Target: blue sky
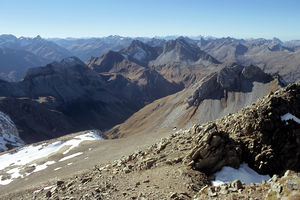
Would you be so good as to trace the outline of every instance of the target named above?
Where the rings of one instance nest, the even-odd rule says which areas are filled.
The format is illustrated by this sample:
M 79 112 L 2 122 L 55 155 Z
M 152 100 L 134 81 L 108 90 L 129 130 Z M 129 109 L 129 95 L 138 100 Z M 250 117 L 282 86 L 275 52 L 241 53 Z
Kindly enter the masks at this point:
M 19 36 L 27 36 L 32 37 L 38 35 L 45 37 L 99 37 L 111 35 L 134 36 L 155 36 L 178 35 L 195 36 L 199 35 L 221 37 L 225 37 L 229 36 L 239 38 L 256 38 L 260 37 L 267 38 L 277 37 L 283 40 L 300 39 L 300 0 L 0 0 L 0 34 L 10 33 Z

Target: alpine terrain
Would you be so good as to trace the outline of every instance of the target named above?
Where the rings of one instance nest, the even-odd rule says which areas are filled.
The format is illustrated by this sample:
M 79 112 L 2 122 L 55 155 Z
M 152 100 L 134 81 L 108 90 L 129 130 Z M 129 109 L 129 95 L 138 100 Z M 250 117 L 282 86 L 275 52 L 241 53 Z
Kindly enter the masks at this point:
M 39 36 L 31 38 L 0 35 L 0 68 L 2 80 L 0 80 L 0 199 L 187 199 L 300 199 L 300 193 L 300 66 L 300 50 L 298 41 L 283 42 L 278 39 L 257 39 L 169 37 L 159 38 L 110 36 L 101 38 L 52 38 L 44 39 Z

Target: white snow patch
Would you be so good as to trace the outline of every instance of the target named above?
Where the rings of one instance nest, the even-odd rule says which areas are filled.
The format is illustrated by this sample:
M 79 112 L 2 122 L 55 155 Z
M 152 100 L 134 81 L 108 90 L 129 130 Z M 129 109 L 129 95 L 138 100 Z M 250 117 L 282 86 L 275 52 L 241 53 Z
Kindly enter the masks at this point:
M 42 190 L 35 190 L 33 193 L 35 194 L 36 193 L 40 192 Z
M 67 154 L 68 153 L 73 149 L 78 146 L 81 142 L 86 141 L 96 140 L 100 140 L 104 139 L 100 136 L 99 136 L 97 132 L 93 131 L 89 132 L 85 134 L 74 137 L 75 138 L 64 143 L 64 146 L 70 146 L 69 149 L 64 152 L 63 153 L 63 154 Z
M 47 162 L 41 165 L 37 165 L 35 166 L 35 170 L 32 172 L 36 172 L 46 169 L 48 166 L 53 164 L 57 162 L 54 161 L 47 161 Z
M 8 178 L 4 180 L 1 179 L 4 177 L 0 176 L 0 185 L 6 185 L 12 182 L 13 180 L 13 179 L 21 177 L 21 178 L 23 177 L 20 173 L 20 169 L 18 168 L 14 168 L 6 172 L 10 175 L 10 178 Z
M 0 185 L 6 185 L 12 182 L 13 180 L 12 179 L 8 179 L 2 180 L 2 176 L 0 176 Z
M 67 165 L 69 166 L 73 164 L 74 163 L 68 163 Z
M 56 171 L 62 168 L 60 167 L 56 168 L 53 170 Z
M 64 157 L 63 158 L 59 160 L 59 162 L 67 160 L 80 155 L 84 153 L 82 152 L 77 152 L 77 153 Z
M 293 120 L 299 124 L 300 124 L 300 119 L 290 113 L 286 113 L 286 114 L 281 116 L 281 120 L 284 121 Z
M 44 190 L 48 190 L 54 187 L 54 185 L 50 185 L 52 186 L 48 186 L 44 188 L 42 189 Z
M 20 169 L 18 168 L 14 168 L 8 171 L 6 172 L 10 174 L 11 174 L 11 179 L 20 178 L 18 177 L 23 177 L 20 173 Z
M 260 183 L 263 181 L 261 180 L 266 180 L 270 179 L 270 176 L 268 175 L 261 175 L 259 174 L 248 166 L 248 164 L 244 163 L 242 163 L 239 169 L 235 169 L 231 167 L 226 166 L 221 169 L 222 170 L 218 172 L 214 175 L 216 176 L 215 181 L 212 181 L 212 185 L 217 186 L 225 183 L 226 182 L 231 182 L 237 179 L 244 183 L 248 185 L 252 183 Z
M 63 142 L 59 141 L 61 142 L 56 142 L 45 146 L 41 145 L 34 146 L 32 145 L 19 149 L 17 152 L 13 153 L 8 153 L 1 156 L 0 157 L 0 170 L 4 169 L 9 166 L 14 165 L 24 165 L 29 163 L 35 160 L 46 157 L 55 152 L 59 150 L 62 146 Z

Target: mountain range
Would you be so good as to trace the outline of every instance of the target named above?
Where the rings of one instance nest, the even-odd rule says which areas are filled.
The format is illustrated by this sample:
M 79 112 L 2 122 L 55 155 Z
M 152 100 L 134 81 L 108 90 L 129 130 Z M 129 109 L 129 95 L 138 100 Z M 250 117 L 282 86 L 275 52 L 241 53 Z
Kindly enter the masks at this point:
M 293 59 L 284 60 L 285 56 L 296 57 L 299 53 L 297 45 L 286 47 L 280 40 L 239 40 L 230 38 L 193 40 L 185 37 L 179 37 L 173 40 L 139 38 L 142 40 L 114 36 L 98 39 L 54 39 L 50 41 L 37 37 L 32 39 L 28 38 L 19 38 L 9 35 L 2 35 L 1 45 L 6 47 L 23 49 L 14 51 L 31 52 L 27 54 L 42 57 L 46 60 L 56 60 L 67 55 L 72 54 L 70 49 L 65 51 L 61 45 L 66 47 L 71 44 L 78 45 L 88 42 L 91 49 L 103 42 L 107 44 L 105 48 L 114 49 L 112 45 L 118 45 L 121 49 L 117 51 L 109 50 L 104 54 L 97 57 L 92 56 L 85 62 L 74 56 L 51 62 L 43 67 L 29 68 L 20 82 L 13 82 L 1 81 L 0 86 L 0 106 L 3 112 L 7 114 L 12 118 L 19 130 L 19 135 L 26 143 L 30 143 L 62 136 L 68 133 L 90 129 L 100 129 L 105 131 L 127 120 L 131 126 L 135 123 L 148 125 L 147 128 L 159 129 L 159 127 L 167 127 L 172 124 L 177 127 L 183 128 L 194 123 L 202 123 L 215 119 L 231 112 L 235 112 L 271 91 L 286 84 L 298 76 L 298 69 L 297 64 L 290 67 L 290 63 Z M 279 57 L 274 55 L 280 52 L 282 61 L 288 66 L 281 71 L 277 71 L 277 65 L 269 69 L 266 63 L 263 68 L 247 63 L 244 58 L 252 56 L 254 61 L 261 52 L 267 52 L 274 60 Z M 134 130 L 127 126 L 127 121 L 119 127 L 110 130 L 108 137 L 116 137 L 139 131 L 144 126 L 136 125 Z M 160 121 L 160 125 L 153 123 L 152 116 L 165 116 Z M 287 72 L 294 75 L 284 80 Z M 209 115 L 201 115 L 210 107 Z M 159 98 L 174 94 L 175 97 L 170 96 L 163 99 Z M 172 98 L 173 106 L 167 102 Z M 212 102 L 201 101 L 212 98 Z M 268 75 L 264 72 L 273 72 L 273 75 Z M 138 112 L 136 112 L 148 104 L 151 104 Z M 146 110 L 152 107 L 151 114 Z M 173 122 L 176 115 L 177 123 Z M 152 102 L 158 99 L 160 103 Z M 181 118 L 177 113 L 181 111 Z M 126 127 L 125 134 L 122 127 Z M 99 43 L 94 41 L 103 41 Z
M 235 62 L 242 65 L 248 65 L 253 64 L 258 66 L 268 73 L 278 73 L 289 83 L 299 80 L 299 65 L 298 61 L 299 55 L 299 40 L 283 42 L 276 38 L 271 40 L 263 39 L 241 39 L 229 38 L 193 37 L 193 39 L 186 37 L 160 37 L 152 38 L 138 37 L 134 38 L 118 36 L 111 36 L 100 38 L 84 38 L 80 39 L 72 38 L 63 39 L 57 38 L 44 39 L 39 36 L 32 38 L 20 37 L 18 38 L 12 35 L 0 35 L 0 46 L 2 58 L 0 64 L 1 68 L 0 75 L 2 79 L 9 81 L 17 81 L 23 78 L 28 68 L 33 67 L 42 66 L 54 61 L 59 61 L 64 58 L 70 56 L 75 56 L 85 62 L 92 57 L 98 57 L 103 55 L 109 51 L 119 51 L 125 48 L 133 54 L 135 50 L 136 59 L 132 57 L 129 59 L 134 59 L 137 64 L 144 65 L 149 64 L 156 65 L 164 65 L 169 63 L 170 58 L 175 59 L 171 62 L 176 63 L 180 58 L 171 51 L 167 52 L 174 47 L 176 42 L 171 43 L 168 41 L 175 41 L 178 39 L 189 44 L 190 47 L 184 50 L 183 45 L 180 45 L 175 48 L 182 48 L 181 50 L 184 55 L 184 51 L 189 51 L 190 60 L 196 59 L 198 52 L 192 52 L 199 47 L 201 51 L 210 54 L 215 61 L 226 63 L 231 63 Z M 161 53 L 158 51 L 164 51 L 163 56 L 156 59 L 151 58 L 152 63 L 144 63 L 148 60 L 139 61 L 136 58 L 144 55 L 145 52 L 127 48 L 138 41 L 153 48 L 147 50 L 152 52 L 151 56 L 155 56 Z M 168 46 L 162 47 L 168 42 Z M 147 59 L 150 59 L 148 54 Z
M 188 190 L 171 195 L 171 199 L 192 199 L 191 195 L 202 196 L 201 190 L 214 195 L 213 181 L 221 181 L 213 174 L 224 167 L 239 168 L 255 170 L 250 176 L 254 175 L 261 177 L 257 172 L 267 175 L 281 174 L 289 169 L 299 171 L 298 147 L 299 139 L 299 88 L 300 72 L 300 47 L 297 41 L 283 42 L 276 38 L 271 40 L 261 39 L 205 38 L 172 37 L 168 38 L 134 38 L 115 36 L 100 38 L 74 39 L 52 39 L 16 37 L 12 35 L 0 35 L 0 61 L 1 77 L 5 80 L 0 80 L 0 152 L 0 183 L 0 191 L 10 191 L 13 197 L 19 197 L 16 190 L 28 190 L 27 180 L 32 181 L 33 188 L 54 176 L 66 178 L 96 165 L 95 171 L 88 171 L 87 178 L 69 180 L 56 183 L 55 189 L 38 189 L 38 197 L 56 198 L 63 190 L 75 198 L 81 198 L 81 194 L 70 190 L 81 188 L 85 191 L 91 189 L 90 182 L 105 185 L 86 198 L 122 199 L 120 195 L 127 198 L 129 192 L 116 192 L 111 194 L 114 188 L 119 188 L 113 180 L 118 175 L 123 176 L 126 181 L 130 181 L 128 174 L 133 174 L 135 188 L 145 184 L 158 189 L 159 185 L 152 185 L 152 180 L 167 184 L 154 175 L 156 171 L 173 184 L 168 190 Z M 146 197 L 157 199 L 166 198 L 163 189 L 157 194 L 150 194 L 147 188 L 143 186 L 138 191 L 147 193 Z M 94 180 L 90 173 L 99 178 L 98 171 L 104 172 L 105 183 Z M 248 187 L 240 183 L 235 182 L 227 187 L 239 189 Z M 152 177 L 150 185 L 150 180 L 140 180 L 136 173 L 142 173 L 141 178 Z M 108 164 L 107 163 L 125 155 L 129 157 Z M 29 194 L 23 191 L 21 195 L 26 199 Z M 107 164 L 98 168 L 100 161 Z M 136 200 L 144 195 L 131 197 Z M 180 186 L 180 179 L 186 184 Z M 133 154 L 139 148 L 144 149 Z M 34 156 L 28 157 L 31 151 Z M 231 194 L 229 188 L 226 194 Z M 289 152 L 296 156 L 292 157 Z

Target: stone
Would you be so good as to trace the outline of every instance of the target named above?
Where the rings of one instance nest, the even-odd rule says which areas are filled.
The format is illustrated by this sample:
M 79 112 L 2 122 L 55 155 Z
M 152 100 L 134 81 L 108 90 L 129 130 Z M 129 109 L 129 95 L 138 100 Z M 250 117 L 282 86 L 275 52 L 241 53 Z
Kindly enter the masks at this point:
M 64 181 L 59 181 L 61 180 L 57 181 L 56 185 L 58 186 L 58 187 L 63 185 L 64 183 Z
M 83 178 L 81 181 L 81 183 L 84 183 L 89 182 L 93 179 L 90 177 L 86 178 Z
M 123 172 L 127 174 L 128 173 L 130 173 L 130 169 L 128 167 L 124 167 L 126 168 L 123 168 Z
M 297 180 L 287 180 L 286 183 L 286 187 L 289 191 L 296 190 L 300 190 L 299 184 Z
M 148 179 L 146 180 L 144 180 L 143 183 L 149 183 L 151 181 Z
M 287 177 L 291 175 L 292 173 L 292 171 L 291 170 L 287 170 L 284 174 L 284 177 Z
M 151 168 L 156 161 L 156 159 L 154 158 L 149 158 L 145 160 L 143 160 L 143 164 L 144 162 L 147 169 Z
M 243 185 L 240 180 L 235 180 L 231 183 L 232 187 L 233 187 L 238 190 L 241 189 L 243 189 Z
M 220 193 L 223 194 L 228 194 L 228 186 L 224 184 L 220 186 Z
M 140 182 L 136 182 L 135 186 L 137 187 L 142 184 Z
M 237 168 L 240 164 L 240 153 L 241 155 L 240 147 L 225 134 L 223 134 L 217 130 L 215 124 L 212 124 L 205 128 L 198 134 L 202 136 L 199 140 L 198 144 L 192 149 L 184 159 L 184 163 L 190 163 L 190 165 L 200 171 L 205 172 L 208 176 L 219 170 L 224 166 L 229 166 Z
M 277 193 L 281 193 L 283 188 L 282 189 L 282 185 L 279 184 L 281 183 L 272 183 L 271 186 L 272 191 L 275 191 Z
M 171 193 L 170 198 L 173 199 L 177 197 L 178 193 L 174 192 L 175 193 Z
M 52 196 L 51 191 L 47 191 L 46 196 L 48 198 L 50 198 Z

